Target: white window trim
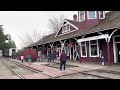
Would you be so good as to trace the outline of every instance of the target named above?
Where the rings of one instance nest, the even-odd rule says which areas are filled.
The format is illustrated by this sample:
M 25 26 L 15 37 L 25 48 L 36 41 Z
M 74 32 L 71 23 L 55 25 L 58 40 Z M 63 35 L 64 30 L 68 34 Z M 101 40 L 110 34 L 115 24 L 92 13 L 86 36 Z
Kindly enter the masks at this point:
M 88 57 L 87 56 L 87 50 L 86 41 L 85 43 L 85 49 L 86 55 L 84 56 L 82 54 L 82 48 L 83 44 L 82 46 L 80 42 L 80 49 L 81 57 Z
M 95 10 L 95 18 L 89 18 L 89 11 L 87 11 L 87 19 L 96 19 L 97 17 L 97 12 Z
M 100 17 L 100 10 L 99 13 L 99 19 L 103 19 L 105 18 L 105 11 L 102 12 L 104 12 L 103 17 L 103 18 Z
M 63 28 L 64 26 L 65 30 L 62 29 L 62 33 L 65 33 L 70 31 L 70 25 L 68 24 L 66 24 L 61 27 Z M 69 25 L 69 29 L 67 31 L 67 25 Z
M 96 40 L 97 42 L 97 55 L 91 56 L 91 45 L 89 40 L 89 53 L 90 57 L 99 57 L 99 47 L 98 40 Z M 93 44 L 92 43 L 92 45 L 93 45 Z
M 114 36 L 113 37 L 113 47 L 114 59 L 114 63 L 118 63 L 116 55 L 116 45 L 115 47 L 116 43 L 120 43 L 120 42 L 115 42 L 115 37 L 120 37 L 120 35 L 116 35 Z
M 84 20 L 80 20 L 82 19 L 80 18 L 79 17 L 80 21 L 80 22 L 85 21 L 85 11 L 83 11 L 84 13 Z M 80 17 L 80 15 L 78 16 Z M 81 11 L 80 10 L 80 12 L 81 12 Z

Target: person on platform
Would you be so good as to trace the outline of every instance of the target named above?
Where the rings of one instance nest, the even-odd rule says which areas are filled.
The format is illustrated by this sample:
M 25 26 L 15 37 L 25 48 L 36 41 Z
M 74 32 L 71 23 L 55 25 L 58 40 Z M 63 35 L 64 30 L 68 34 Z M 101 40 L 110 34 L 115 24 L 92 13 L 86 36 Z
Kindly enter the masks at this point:
M 64 66 L 63 70 L 65 71 L 66 67 L 66 60 L 67 56 L 64 50 L 62 50 L 62 52 L 60 56 L 60 72 L 62 70 L 62 66 Z

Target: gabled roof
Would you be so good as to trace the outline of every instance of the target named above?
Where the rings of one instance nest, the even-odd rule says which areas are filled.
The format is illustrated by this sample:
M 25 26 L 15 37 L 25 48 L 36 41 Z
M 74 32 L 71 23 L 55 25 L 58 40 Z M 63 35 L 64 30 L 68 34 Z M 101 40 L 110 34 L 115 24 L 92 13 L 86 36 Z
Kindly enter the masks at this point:
M 64 19 L 66 20 L 72 24 L 77 27 L 79 26 L 80 22 L 74 20 Z
M 62 25 L 58 31 L 55 36 L 56 37 L 60 31 L 64 23 L 65 22 L 66 22 L 77 30 L 80 28 L 78 28 L 79 22 L 78 21 L 68 20 L 70 19 L 65 19 L 62 24 Z
M 106 15 L 106 18 L 99 23 L 98 25 L 91 27 L 88 28 L 83 30 L 78 30 L 71 33 L 66 34 L 61 36 L 56 36 L 55 38 L 56 33 L 51 34 L 46 36 L 45 38 L 47 39 L 43 40 L 40 40 L 34 44 L 30 46 L 33 46 L 40 45 L 44 44 L 57 41 L 71 38 L 84 35 L 87 34 L 93 33 L 101 31 L 103 31 L 111 29 L 120 28 L 120 11 L 110 11 L 112 12 L 108 12 Z M 80 24 L 80 22 L 66 19 L 67 21 L 74 25 L 78 27 Z

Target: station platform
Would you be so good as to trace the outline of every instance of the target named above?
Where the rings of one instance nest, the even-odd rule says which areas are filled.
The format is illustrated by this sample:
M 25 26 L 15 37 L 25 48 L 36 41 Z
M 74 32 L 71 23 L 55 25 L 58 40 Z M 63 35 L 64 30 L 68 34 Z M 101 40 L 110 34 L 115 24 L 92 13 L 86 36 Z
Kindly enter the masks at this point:
M 77 67 L 70 67 L 65 69 L 67 70 L 63 71 L 60 71 L 59 68 L 56 68 L 47 66 L 49 63 L 47 61 L 41 62 L 32 62 L 30 66 L 28 63 L 28 62 L 21 63 L 27 66 L 35 69 L 41 71 L 41 72 L 42 73 L 38 74 L 25 75 L 26 79 L 50 79 L 55 78 L 60 76 L 64 76 L 70 74 L 72 74 L 84 71 L 94 70 L 99 69 L 113 71 L 120 72 L 120 65 L 118 64 L 113 64 L 110 68 L 108 65 L 102 66 L 100 62 L 84 62 L 80 63 L 79 61 L 72 61 L 70 60 L 65 63 L 68 65 L 73 65 Z M 20 63 L 22 62 L 19 60 L 13 59 L 9 59 L 14 61 Z M 55 63 L 59 64 L 61 62 L 57 60 L 56 59 L 53 63 L 53 64 Z

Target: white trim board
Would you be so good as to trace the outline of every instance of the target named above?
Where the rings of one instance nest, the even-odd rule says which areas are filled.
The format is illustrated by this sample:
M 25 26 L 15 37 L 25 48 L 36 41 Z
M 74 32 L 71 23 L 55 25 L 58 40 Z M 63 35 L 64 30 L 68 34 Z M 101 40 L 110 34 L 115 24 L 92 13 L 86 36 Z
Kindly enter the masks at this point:
M 78 43 L 88 41 L 95 40 L 108 38 L 110 36 L 107 34 L 103 34 L 105 35 L 100 35 L 91 37 L 80 39 L 79 38 Z

